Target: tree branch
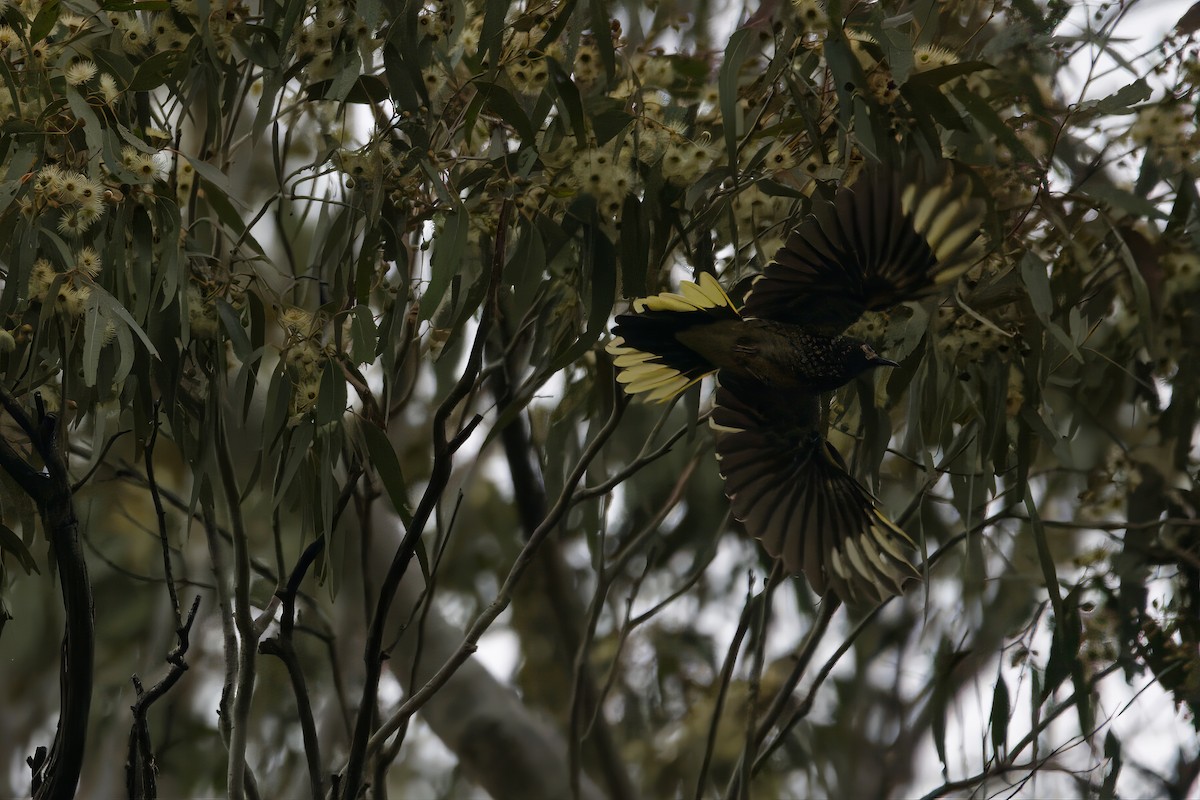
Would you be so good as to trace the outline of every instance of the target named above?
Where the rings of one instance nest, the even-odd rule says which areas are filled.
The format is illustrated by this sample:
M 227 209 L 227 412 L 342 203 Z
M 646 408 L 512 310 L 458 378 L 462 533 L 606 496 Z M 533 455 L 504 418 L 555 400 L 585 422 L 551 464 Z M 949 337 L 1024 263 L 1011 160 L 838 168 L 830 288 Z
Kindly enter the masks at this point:
M 67 466 L 59 440 L 59 417 L 46 413 L 38 396 L 39 417 L 35 425 L 23 408 L 5 387 L 0 386 L 0 403 L 29 438 L 33 449 L 43 460 L 44 472 L 37 470 L 21 457 L 7 440 L 0 437 L 0 465 L 36 503 L 59 575 L 65 615 L 65 624 L 60 671 L 60 714 L 57 732 L 47 757 L 43 758 L 41 750 L 29 761 L 32 771 L 32 793 L 35 798 L 68 798 L 74 795 L 80 775 L 85 748 L 94 670 L 94 614 L 92 590 L 80 541 Z
M 228 776 L 228 790 L 232 800 L 242 800 L 245 796 L 247 768 L 246 763 L 247 728 L 256 678 L 256 659 L 259 636 L 251 611 L 250 590 L 251 577 L 249 549 L 245 527 L 240 508 L 241 498 L 229 450 L 229 444 L 223 416 L 218 409 L 215 423 L 217 439 L 215 444 L 218 467 L 233 535 L 235 604 L 233 611 L 234 623 L 240 639 L 238 655 L 236 689 L 232 706 L 232 718 L 230 724 Z
M 151 740 L 148 718 L 150 706 L 174 686 L 189 667 L 184 659 L 190 645 L 190 633 L 201 599 L 197 594 L 184 623 L 177 629 L 177 644 L 166 657 L 169 668 L 167 674 L 148 691 L 143 690 L 142 684 L 137 675 L 132 676 L 131 681 L 135 689 L 136 699 L 131 709 L 133 713 L 133 722 L 130 733 L 126 766 L 126 785 L 129 798 L 153 798 L 157 796 L 156 776 L 158 771 Z
M 516 585 L 532 562 L 538 547 L 556 527 L 571 505 L 572 494 L 587 468 L 616 428 L 625 406 L 624 398 L 618 395 L 609 420 L 585 449 L 572 473 L 568 477 L 556 503 L 522 549 L 495 599 L 472 624 L 459 647 L 421 689 L 411 695 L 376 732 L 371 738 L 369 749 L 375 751 L 414 713 L 449 680 L 454 673 L 475 651 L 478 640 L 510 603 Z
M 477 659 L 468 659 L 421 708 L 421 718 L 456 757 L 463 771 L 495 800 L 565 800 L 569 791 L 566 745 L 559 731 L 543 720 L 510 688 L 500 683 Z M 387 665 L 390 671 L 406 688 L 423 685 L 458 649 L 464 632 L 448 623 L 435 608 L 427 608 L 429 588 L 415 569 L 404 578 L 396 594 L 396 617 L 411 618 L 419 606 L 424 616 L 422 636 L 414 636 L 412 631 L 399 637 Z M 380 514 L 369 537 L 360 537 L 364 547 L 373 542 L 364 560 L 381 574 L 394 545 L 389 542 L 389 529 L 395 523 Z M 587 776 L 583 776 L 580 793 L 582 800 L 596 800 L 616 796 L 598 788 Z M 368 755 L 372 764 L 388 760 L 399 739 L 389 740 L 378 752 Z M 393 618 L 388 633 L 392 635 L 401 622 Z M 347 557 L 346 564 L 355 563 L 355 558 Z
M 599 702 L 595 678 L 586 660 L 586 648 L 594 631 L 593 625 L 582 631 L 579 621 L 584 615 L 560 549 L 551 541 L 538 552 L 542 578 L 535 590 L 550 597 L 539 597 L 532 601 L 545 609 L 547 598 L 559 641 L 557 650 L 560 657 L 574 653 L 570 724 L 568 742 L 571 767 L 572 797 L 579 797 L 577 750 L 577 723 L 581 704 L 591 706 Z M 525 540 L 531 538 L 547 514 L 548 506 L 544 480 L 525 417 L 521 412 L 500 433 Z M 610 795 L 632 799 L 636 793 L 606 720 L 598 713 L 593 748 Z M 500 368 L 495 371 L 491 385 L 497 408 L 508 409 L 513 404 L 510 337 L 502 317 L 496 324 L 501 354 Z
M 415 553 L 418 541 L 451 475 L 452 461 L 458 446 L 452 446 L 445 429 L 450 415 L 474 387 L 481 367 L 484 347 L 495 316 L 497 296 L 506 255 L 506 240 L 511 204 L 506 201 L 500 209 L 488 288 L 476 334 L 463 374 L 436 410 L 432 424 L 434 459 L 429 481 L 382 583 L 369 627 L 364 652 L 366 674 L 347 763 L 342 775 L 342 797 L 346 800 L 357 800 L 365 775 L 365 765 L 372 725 L 377 713 L 376 702 L 383 658 L 383 636 L 393 597 Z M 454 445 L 461 445 L 461 438 Z

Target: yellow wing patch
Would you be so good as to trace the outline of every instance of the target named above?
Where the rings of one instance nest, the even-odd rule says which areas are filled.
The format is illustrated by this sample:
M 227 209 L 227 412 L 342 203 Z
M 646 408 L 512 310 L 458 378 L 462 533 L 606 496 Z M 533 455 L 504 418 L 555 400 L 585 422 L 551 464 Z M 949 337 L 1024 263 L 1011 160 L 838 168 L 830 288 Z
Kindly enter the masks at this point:
M 669 400 L 699 381 L 714 369 L 698 374 L 685 373 L 664 362 L 661 354 L 642 350 L 629 344 L 623 337 L 617 336 L 606 345 L 606 351 L 613 356 L 613 364 L 618 370 L 617 381 L 623 385 L 625 392 L 632 395 L 644 394 L 648 401 L 661 402 Z M 683 281 L 678 294 L 669 292 L 635 300 L 633 306 L 635 313 L 652 312 L 677 312 L 685 314 L 721 308 L 733 309 L 733 304 L 714 276 L 704 272 L 697 282 Z
M 663 293 L 634 301 L 633 306 L 635 311 L 691 311 L 734 306 L 729 298 L 715 278 L 710 273 L 702 273 L 699 283 L 688 281 L 681 282 L 680 293 Z
M 912 184 L 905 187 L 901 195 L 902 208 L 905 214 L 911 214 L 914 229 L 924 238 L 939 264 L 938 273 L 933 277 L 935 285 L 943 285 L 957 278 L 978 255 L 973 245 L 986 213 L 986 204 L 980 199 L 971 196 L 969 180 L 964 176 L 959 175 L 932 186 L 922 187 Z
M 646 352 L 627 346 L 621 337 L 615 337 L 605 348 L 613 357 L 613 363 L 618 369 L 616 380 L 623 385 L 624 391 L 629 395 L 645 394 L 645 399 L 652 402 L 662 402 L 667 401 L 702 379 L 703 375 L 691 378 L 666 364 L 653 360 L 659 358 L 656 354 Z

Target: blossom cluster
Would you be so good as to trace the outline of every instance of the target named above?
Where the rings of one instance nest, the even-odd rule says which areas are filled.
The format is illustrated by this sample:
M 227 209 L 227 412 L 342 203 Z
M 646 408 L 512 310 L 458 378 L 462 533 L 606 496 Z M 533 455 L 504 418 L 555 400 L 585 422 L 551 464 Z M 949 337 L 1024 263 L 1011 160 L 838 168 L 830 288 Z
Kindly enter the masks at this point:
M 293 387 L 289 407 L 289 417 L 293 424 L 315 407 L 319 395 L 322 372 L 336 353 L 333 348 L 322 343 L 321 338 L 325 325 L 325 319 L 298 306 L 285 306 L 278 311 L 277 321 L 285 337 L 281 355 Z
M 81 319 L 87 312 L 90 298 L 95 286 L 95 280 L 102 270 L 102 258 L 92 247 L 84 247 L 76 255 L 76 262 L 70 269 L 60 272 L 47 260 L 41 257 L 34 262 L 27 288 L 30 301 L 44 304 L 49 303 L 55 312 L 68 318 Z M 104 324 L 100 331 L 101 343 L 108 344 L 116 336 L 116 326 L 111 318 L 103 315 Z
M 1195 160 L 1200 148 L 1200 131 L 1195 124 L 1195 110 L 1190 103 L 1171 101 L 1147 105 L 1139 110 L 1128 132 L 1128 136 L 1136 145 L 1147 148 L 1168 162 L 1178 167 L 1194 171 L 1196 167 Z
M 58 211 L 57 229 L 60 233 L 72 238 L 77 238 L 101 220 L 105 212 L 103 185 L 80 172 L 63 168 L 55 164 L 50 164 L 39 170 L 32 181 L 33 193 L 18 200 L 22 213 L 31 218 L 48 211 Z

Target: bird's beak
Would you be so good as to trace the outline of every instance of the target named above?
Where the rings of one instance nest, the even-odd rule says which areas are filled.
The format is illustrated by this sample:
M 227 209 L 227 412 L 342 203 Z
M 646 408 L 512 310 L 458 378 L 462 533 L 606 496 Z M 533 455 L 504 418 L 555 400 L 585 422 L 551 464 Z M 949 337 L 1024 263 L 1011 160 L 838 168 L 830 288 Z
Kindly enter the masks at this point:
M 877 367 L 885 366 L 892 367 L 900 367 L 899 363 L 889 359 L 876 355 L 871 361 L 872 366 Z

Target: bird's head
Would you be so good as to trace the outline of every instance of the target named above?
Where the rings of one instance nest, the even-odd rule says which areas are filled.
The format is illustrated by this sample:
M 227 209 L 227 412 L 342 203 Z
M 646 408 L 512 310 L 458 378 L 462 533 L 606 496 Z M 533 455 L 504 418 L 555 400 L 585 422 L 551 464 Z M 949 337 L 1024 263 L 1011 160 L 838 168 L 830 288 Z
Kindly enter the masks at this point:
M 870 369 L 882 366 L 897 367 L 899 364 L 878 354 L 870 344 L 858 340 L 846 339 L 845 343 L 848 351 L 848 366 L 853 375 L 858 375 Z
M 827 341 L 824 351 L 818 358 L 812 359 L 819 367 L 808 372 L 802 382 L 806 387 L 819 392 L 826 392 L 839 388 L 870 369 L 882 366 L 899 366 L 896 362 L 880 356 L 868 343 L 847 337 L 838 337 Z

